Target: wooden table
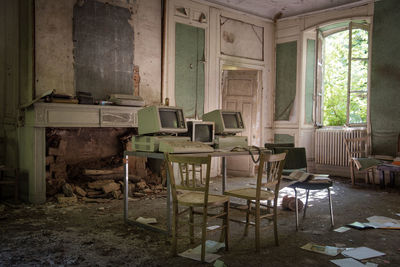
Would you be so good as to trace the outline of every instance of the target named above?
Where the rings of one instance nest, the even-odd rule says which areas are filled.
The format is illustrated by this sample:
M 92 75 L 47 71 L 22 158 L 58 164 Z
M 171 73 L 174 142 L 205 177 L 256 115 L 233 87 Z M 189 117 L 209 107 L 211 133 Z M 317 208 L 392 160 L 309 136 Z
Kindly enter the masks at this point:
M 388 164 L 383 163 L 385 164 L 379 164 L 377 167 L 378 172 L 379 170 L 380 178 L 380 186 L 381 188 L 385 188 L 385 171 L 388 171 L 390 176 L 390 186 L 394 186 L 395 184 L 395 175 L 400 172 L 400 165 Z
M 171 198 L 170 179 L 168 171 L 167 173 L 167 215 L 167 229 L 162 228 L 147 224 L 144 224 L 128 218 L 128 203 L 129 199 L 128 194 L 128 174 L 129 156 L 144 157 L 165 160 L 164 153 L 158 152 L 151 152 L 129 151 L 124 151 L 124 157 L 125 161 L 124 170 L 125 175 L 124 182 L 124 219 L 125 223 L 135 225 L 147 229 L 152 230 L 163 233 L 167 235 L 171 235 Z M 205 156 L 211 155 L 213 157 L 222 157 L 222 193 L 225 192 L 226 184 L 226 157 L 237 156 L 250 155 L 248 151 L 228 151 L 213 151 L 215 152 L 180 154 L 180 155 L 188 157 L 192 157 Z M 250 151 L 254 154 L 258 155 L 260 151 L 256 149 Z M 262 149 L 261 151 L 270 151 L 268 150 Z

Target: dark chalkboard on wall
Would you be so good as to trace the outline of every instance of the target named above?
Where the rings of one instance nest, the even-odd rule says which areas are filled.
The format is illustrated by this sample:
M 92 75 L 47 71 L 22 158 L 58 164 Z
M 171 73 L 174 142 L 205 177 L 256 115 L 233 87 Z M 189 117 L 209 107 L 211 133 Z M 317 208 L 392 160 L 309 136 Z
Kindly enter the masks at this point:
M 87 0 L 81 4 L 75 4 L 73 14 L 74 64 L 76 91 L 90 92 L 96 100 L 106 99 L 107 94 L 114 93 L 133 94 L 134 90 L 133 76 L 134 58 L 133 54 L 134 48 L 134 32 L 132 27 L 129 22 L 131 14 L 129 9 L 115 6 L 91 0 Z

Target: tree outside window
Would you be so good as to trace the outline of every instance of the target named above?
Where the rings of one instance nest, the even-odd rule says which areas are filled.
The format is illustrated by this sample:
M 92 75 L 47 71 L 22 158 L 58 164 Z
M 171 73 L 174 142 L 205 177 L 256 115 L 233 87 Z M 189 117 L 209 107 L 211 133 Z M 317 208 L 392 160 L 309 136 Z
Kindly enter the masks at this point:
M 318 83 L 320 88 L 317 89 L 318 96 L 322 98 L 319 102 L 321 115 L 320 122 L 325 126 L 332 126 L 355 125 L 366 124 L 367 120 L 368 72 L 368 29 L 366 25 L 362 24 L 349 23 L 349 27 L 322 37 L 322 46 L 322 59 L 318 59 L 320 63 L 318 67 L 322 68 L 321 74 L 322 82 Z

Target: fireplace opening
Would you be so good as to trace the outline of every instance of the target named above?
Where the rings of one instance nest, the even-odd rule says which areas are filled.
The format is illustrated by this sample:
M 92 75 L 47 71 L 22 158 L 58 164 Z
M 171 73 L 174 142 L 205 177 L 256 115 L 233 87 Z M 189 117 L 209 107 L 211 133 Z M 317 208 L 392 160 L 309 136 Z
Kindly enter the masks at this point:
M 87 202 L 100 202 L 112 199 L 122 199 L 123 195 L 124 164 L 123 157 L 123 150 L 131 150 L 131 137 L 138 132 L 133 128 L 46 128 L 46 195 L 48 201 L 56 200 L 61 203 L 76 202 L 80 200 Z M 145 158 L 129 157 L 129 189 L 128 193 L 130 197 L 142 197 L 161 193 L 165 190 L 166 180 L 165 171 L 160 162 L 149 161 Z

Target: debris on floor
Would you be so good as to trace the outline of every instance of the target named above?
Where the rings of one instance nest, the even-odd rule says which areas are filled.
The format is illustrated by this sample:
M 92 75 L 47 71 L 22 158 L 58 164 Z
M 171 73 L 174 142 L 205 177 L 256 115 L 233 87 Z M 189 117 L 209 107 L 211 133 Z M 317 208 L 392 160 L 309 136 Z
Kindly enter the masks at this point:
M 220 260 L 216 260 L 214 263 L 213 267 L 227 267 L 227 266 L 224 262 Z
M 137 222 L 145 224 L 156 224 L 157 222 L 156 218 L 150 218 L 138 217 L 136 220 Z
M 345 248 L 341 248 L 330 246 L 325 246 L 319 245 L 312 243 L 308 243 L 300 248 L 314 252 L 331 256 L 336 256 L 341 253 L 344 249 Z
M 350 228 L 342 226 L 343 227 L 341 227 L 334 229 L 335 232 L 342 233 L 346 232 L 346 231 L 350 230 Z
M 345 259 L 329 260 L 333 263 L 338 266 L 343 267 L 371 267 L 378 266 L 377 264 L 368 262 L 365 264 L 362 263 L 352 258 L 343 258 Z
M 359 248 L 347 249 L 341 253 L 343 254 L 342 255 L 353 258 L 358 260 L 362 260 L 372 258 L 386 255 L 385 253 L 372 249 L 365 247 L 357 247 Z
M 288 210 L 294 211 L 296 210 L 296 206 L 295 197 L 288 197 L 287 195 L 283 197 L 282 202 L 282 208 Z M 304 205 L 302 201 L 299 199 L 297 199 L 298 205 L 298 211 L 300 211 L 302 210 Z
M 223 243 L 218 242 L 210 240 L 206 240 L 205 247 L 205 260 L 207 263 L 211 263 L 215 261 L 219 258 L 221 257 L 221 255 L 215 254 L 213 254 L 226 245 Z M 201 245 L 198 246 L 192 249 L 189 249 L 177 255 L 179 255 L 179 256 L 191 259 L 198 261 L 201 261 Z

